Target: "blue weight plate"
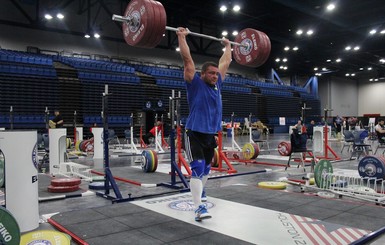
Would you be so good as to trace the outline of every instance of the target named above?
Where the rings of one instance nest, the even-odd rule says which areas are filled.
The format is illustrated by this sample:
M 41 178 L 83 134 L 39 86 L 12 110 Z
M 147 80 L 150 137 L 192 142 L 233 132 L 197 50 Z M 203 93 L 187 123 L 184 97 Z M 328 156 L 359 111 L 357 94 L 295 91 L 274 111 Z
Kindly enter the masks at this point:
M 361 159 L 358 165 L 358 171 L 361 177 L 367 177 L 380 179 L 384 179 L 385 177 L 385 160 L 383 157 L 379 156 L 371 155 L 373 156 L 366 156 Z

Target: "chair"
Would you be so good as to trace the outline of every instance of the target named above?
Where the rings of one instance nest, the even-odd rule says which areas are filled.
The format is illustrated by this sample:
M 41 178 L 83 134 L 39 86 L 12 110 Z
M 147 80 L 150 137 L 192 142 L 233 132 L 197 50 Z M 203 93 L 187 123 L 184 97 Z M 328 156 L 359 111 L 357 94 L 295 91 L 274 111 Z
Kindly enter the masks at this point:
M 250 123 L 248 119 L 248 118 L 245 117 L 244 120 L 244 122 L 242 130 L 242 135 L 246 134 L 244 133 L 249 134 Z
M 353 151 L 350 158 L 351 160 L 356 154 L 358 160 L 362 154 L 363 153 L 366 155 L 368 155 L 371 150 L 372 152 L 371 145 L 369 144 L 364 143 L 364 139 L 368 136 L 368 131 L 364 130 L 355 130 L 351 132 L 354 136 L 353 149 Z
M 346 146 L 347 148 L 348 146 L 348 150 L 349 152 L 352 146 L 353 146 L 354 140 L 354 136 L 352 132 L 348 130 L 343 130 L 344 140 L 344 144 L 341 150 L 341 154 Z
M 124 132 L 127 145 L 130 145 L 131 143 L 136 144 L 138 144 L 137 139 L 133 138 L 133 141 L 135 142 L 131 142 L 131 131 L 130 129 L 126 129 Z
M 290 136 L 291 148 L 291 152 L 285 169 L 286 171 L 289 166 L 290 168 L 290 161 L 295 158 L 293 158 L 293 154 L 299 153 L 300 157 L 299 158 L 300 161 L 297 166 L 298 169 L 301 164 L 303 167 L 305 172 L 304 155 L 304 153 L 308 153 L 313 159 L 313 163 L 315 163 L 315 157 L 312 150 L 307 148 L 307 141 L 308 137 L 306 133 L 302 133 L 300 134 L 297 129 L 293 129 L 293 133 Z
M 378 142 L 378 144 L 374 153 L 375 156 L 376 154 L 378 149 L 381 148 L 385 148 L 385 141 L 384 137 L 385 135 L 383 134 L 381 134 L 376 131 Z M 385 152 L 385 149 L 382 153 L 383 156 Z
M 268 140 L 264 140 L 260 138 L 261 136 L 261 132 L 259 130 L 256 130 L 252 131 L 252 140 L 256 143 L 257 143 L 260 148 L 264 147 L 265 145 L 266 147 L 268 152 L 270 153 L 270 149 Z
M 118 136 L 116 135 L 114 130 L 112 129 L 108 129 L 108 142 L 111 143 L 115 141 L 118 146 L 120 146 L 120 142 Z

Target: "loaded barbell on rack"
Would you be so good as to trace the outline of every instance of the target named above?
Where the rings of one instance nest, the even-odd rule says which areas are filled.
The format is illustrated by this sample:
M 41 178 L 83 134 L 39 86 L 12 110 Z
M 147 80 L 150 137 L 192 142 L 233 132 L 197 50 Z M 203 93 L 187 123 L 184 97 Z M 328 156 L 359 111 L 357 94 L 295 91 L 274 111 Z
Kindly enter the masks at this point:
M 112 19 L 115 21 L 123 22 L 122 28 L 125 41 L 131 46 L 146 48 L 153 48 L 159 44 L 166 31 L 164 30 L 177 31 L 178 29 L 174 27 L 166 26 L 166 20 L 167 18 L 165 10 L 163 6 L 160 2 L 152 0 L 132 0 L 128 5 L 123 16 L 113 14 Z M 263 32 L 250 28 L 246 28 L 239 32 L 234 42 L 230 42 L 233 46 L 233 57 L 239 64 L 251 67 L 258 67 L 264 64 L 268 58 L 271 50 L 271 45 L 269 37 Z M 192 32 L 188 34 L 216 41 L 222 41 L 223 39 L 203 34 Z

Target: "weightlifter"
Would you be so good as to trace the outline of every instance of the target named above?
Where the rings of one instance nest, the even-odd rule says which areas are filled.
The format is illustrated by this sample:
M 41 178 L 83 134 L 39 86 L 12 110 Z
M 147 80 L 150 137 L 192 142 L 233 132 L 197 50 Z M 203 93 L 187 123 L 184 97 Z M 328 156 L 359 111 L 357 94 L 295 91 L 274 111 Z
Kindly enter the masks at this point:
M 211 167 L 211 160 L 214 155 L 214 149 L 217 145 L 214 137 L 221 128 L 222 114 L 222 109 L 221 92 L 223 81 L 232 59 L 231 52 L 231 46 L 228 39 L 223 39 L 222 43 L 225 47 L 225 51 L 219 60 L 219 64 L 212 62 L 203 63 L 200 75 L 196 72 L 195 67 L 186 38 L 189 33 L 188 29 L 179 27 L 177 33 L 180 51 L 184 66 L 184 80 L 186 81 L 187 97 L 190 112 L 186 124 L 186 132 L 187 136 L 185 140 L 186 152 L 190 161 L 190 165 L 192 172 L 190 183 L 191 192 L 194 204 L 196 208 L 195 213 L 195 221 L 211 218 L 206 207 L 202 202 L 202 198 L 204 187 L 208 179 L 208 175 Z

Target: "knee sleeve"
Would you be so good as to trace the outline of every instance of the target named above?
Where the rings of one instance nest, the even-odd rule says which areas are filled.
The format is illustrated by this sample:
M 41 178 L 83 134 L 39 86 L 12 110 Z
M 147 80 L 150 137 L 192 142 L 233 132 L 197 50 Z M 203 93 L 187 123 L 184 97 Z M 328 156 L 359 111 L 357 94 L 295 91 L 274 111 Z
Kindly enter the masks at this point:
M 202 179 L 203 174 L 204 176 L 205 168 L 205 160 L 195 160 L 190 163 L 190 164 L 193 178 L 197 178 Z
M 211 169 L 211 164 L 206 164 L 204 170 L 204 175 L 208 175 Z

